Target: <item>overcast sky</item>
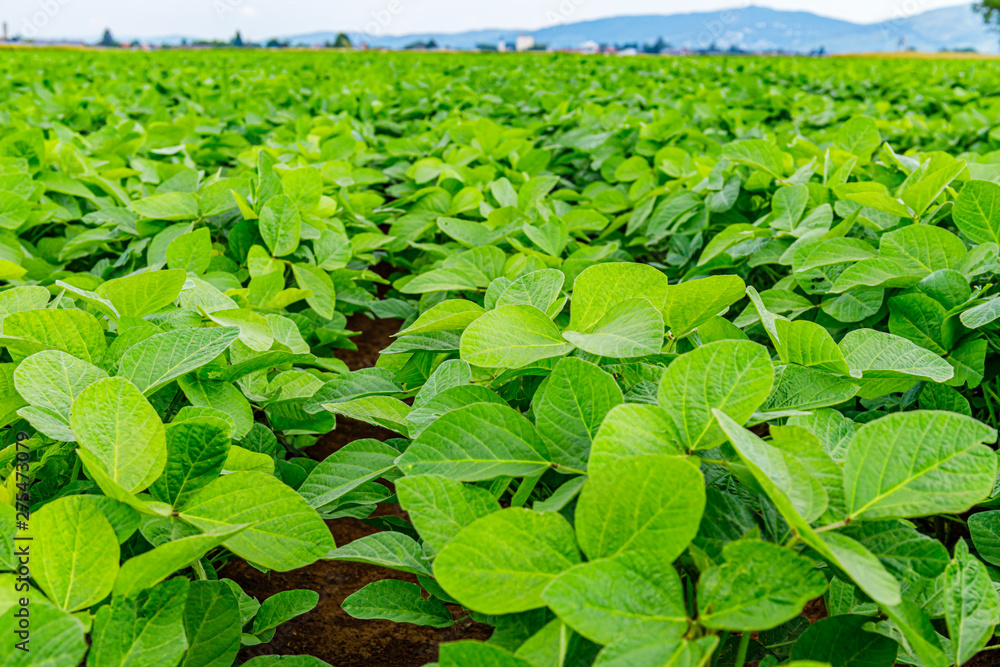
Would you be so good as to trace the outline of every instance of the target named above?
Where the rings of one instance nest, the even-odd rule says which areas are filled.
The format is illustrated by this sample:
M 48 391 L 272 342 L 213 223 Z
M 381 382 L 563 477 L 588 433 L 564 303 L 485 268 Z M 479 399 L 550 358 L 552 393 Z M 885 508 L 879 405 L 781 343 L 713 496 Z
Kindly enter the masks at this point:
M 51 0 L 0 0 L 0 18 L 8 23 L 10 34 L 33 34 L 39 38 L 92 37 L 108 26 L 118 38 L 184 35 L 199 37 L 229 37 L 238 29 L 244 36 L 256 39 L 321 31 L 374 32 L 381 34 L 407 34 L 421 32 L 456 32 L 482 28 L 529 29 L 617 15 L 709 11 L 752 4 L 745 0 Z M 787 10 L 805 10 L 831 17 L 864 23 L 915 14 L 939 7 L 968 4 L 968 0 L 754 0 L 753 4 Z

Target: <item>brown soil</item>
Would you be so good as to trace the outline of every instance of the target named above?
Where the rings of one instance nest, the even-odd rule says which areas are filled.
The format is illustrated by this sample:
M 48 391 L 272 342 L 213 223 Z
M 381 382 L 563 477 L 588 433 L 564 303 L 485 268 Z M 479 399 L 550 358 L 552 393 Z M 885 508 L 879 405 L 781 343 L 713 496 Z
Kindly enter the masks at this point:
M 242 649 L 239 657 L 244 660 L 261 655 L 311 655 L 338 667 L 417 667 L 436 660 L 439 643 L 468 639 L 484 640 L 490 636 L 492 628 L 461 617 L 451 628 L 437 629 L 409 624 L 355 619 L 347 615 L 340 607 L 344 599 L 369 583 L 386 578 L 394 578 L 416 583 L 416 576 L 360 563 L 332 561 L 319 561 L 311 566 L 290 572 L 265 574 L 240 561 L 235 561 L 220 573 L 234 580 L 249 594 L 261 600 L 281 591 L 296 589 L 316 590 L 320 596 L 317 607 L 312 611 L 280 626 L 270 643 Z M 378 530 L 354 519 L 338 519 L 328 523 L 337 545 L 343 545 Z M 397 504 L 380 507 L 376 515 L 403 515 Z
M 350 339 L 357 346 L 358 350 L 339 350 L 336 356 L 347 364 L 352 371 L 375 366 L 381 350 L 387 347 L 393 340 L 392 335 L 399 331 L 403 321 L 399 319 L 373 319 L 362 313 L 358 313 L 348 317 L 346 330 L 362 332 Z
M 436 660 L 439 643 L 468 639 L 487 639 L 493 628 L 462 617 L 457 607 L 452 610 L 458 620 L 452 628 L 440 629 L 394 622 L 353 619 L 340 608 L 343 600 L 369 583 L 386 578 L 395 578 L 416 583 L 416 576 L 362 563 L 331 561 L 319 561 L 308 567 L 285 573 L 264 573 L 237 559 L 219 573 L 238 582 L 248 594 L 261 600 L 284 590 L 305 589 L 317 591 L 321 597 L 315 609 L 280 626 L 270 643 L 242 649 L 239 658 L 244 660 L 261 655 L 311 655 L 338 667 L 417 667 Z M 344 350 L 338 356 L 353 370 L 375 366 L 380 351 L 390 344 L 392 334 L 400 329 L 401 320 L 372 320 L 361 313 L 348 319 L 348 329 L 363 332 L 352 339 L 359 349 L 355 351 Z M 398 436 L 390 431 L 346 418 L 338 418 L 336 429 L 307 450 L 309 456 L 321 460 L 348 443 L 365 438 L 384 440 Z M 358 520 L 346 518 L 327 522 L 338 547 L 378 531 Z M 374 516 L 406 516 L 397 504 L 379 506 Z

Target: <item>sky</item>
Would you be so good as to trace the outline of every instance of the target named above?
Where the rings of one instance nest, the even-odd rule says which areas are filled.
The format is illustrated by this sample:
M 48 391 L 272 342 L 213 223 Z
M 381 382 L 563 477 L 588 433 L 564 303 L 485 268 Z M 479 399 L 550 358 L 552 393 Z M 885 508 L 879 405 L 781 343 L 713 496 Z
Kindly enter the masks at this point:
M 246 37 L 254 40 L 324 31 L 366 32 L 373 35 L 463 31 L 490 28 L 533 30 L 558 24 L 631 14 L 666 14 L 717 10 L 750 5 L 749 0 L 303 0 L 0 0 L 0 19 L 7 22 L 10 34 L 43 39 L 70 38 L 92 38 L 108 27 L 118 39 L 147 38 L 181 35 L 203 38 L 230 38 L 238 29 Z M 938 7 L 968 4 L 968 0 L 753 0 L 752 4 L 785 10 L 803 10 L 826 16 L 861 23 L 911 16 Z

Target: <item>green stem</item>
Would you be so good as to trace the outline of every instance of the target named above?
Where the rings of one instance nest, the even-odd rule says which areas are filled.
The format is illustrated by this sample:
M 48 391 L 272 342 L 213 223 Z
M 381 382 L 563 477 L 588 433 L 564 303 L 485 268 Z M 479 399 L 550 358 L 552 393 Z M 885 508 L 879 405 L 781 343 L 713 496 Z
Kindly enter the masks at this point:
M 734 667 L 744 667 L 751 637 L 751 633 L 748 631 L 744 631 L 740 636 L 740 642 L 738 646 L 737 654 L 734 663 Z
M 511 507 L 522 507 L 541 478 L 543 473 L 539 473 L 536 475 L 529 476 L 523 478 L 511 502 Z

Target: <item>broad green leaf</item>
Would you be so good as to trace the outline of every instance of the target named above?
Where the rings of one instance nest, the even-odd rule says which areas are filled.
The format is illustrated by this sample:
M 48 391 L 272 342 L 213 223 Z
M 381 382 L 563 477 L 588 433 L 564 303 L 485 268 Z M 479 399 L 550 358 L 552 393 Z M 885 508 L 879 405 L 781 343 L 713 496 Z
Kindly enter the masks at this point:
M 821 663 L 826 663 L 833 667 L 892 667 L 896 664 L 897 644 L 892 639 L 876 633 L 864 630 L 863 626 L 871 621 L 869 617 L 858 615 L 837 615 L 820 620 L 808 628 L 796 642 L 792 648 L 791 656 L 793 660 L 811 660 Z
M 434 598 L 423 599 L 419 585 L 393 579 L 386 579 L 370 583 L 344 600 L 342 607 L 351 617 L 362 619 L 378 619 L 441 628 L 449 627 L 454 623 L 451 614 L 442 602 Z
M 329 273 L 318 267 L 311 264 L 295 263 L 292 267 L 296 282 L 301 289 L 311 291 L 313 296 L 306 296 L 306 302 L 319 315 L 328 320 L 333 318 L 335 310 L 336 292 L 334 284 Z
M 680 636 L 686 631 L 688 623 L 680 577 L 668 562 L 655 557 L 636 555 L 610 559 L 601 559 L 578 565 L 562 573 L 547 586 L 543 593 L 543 599 L 565 623 L 585 637 L 600 644 L 608 644 L 620 636 L 657 631 L 665 637 Z
M 440 650 L 439 667 L 463 667 L 467 665 L 477 665 L 483 667 L 536 667 L 533 663 L 515 656 L 502 648 L 491 644 L 467 640 L 442 644 Z
M 22 356 L 27 356 L 43 350 L 60 350 L 93 364 L 99 363 L 107 348 L 103 328 L 94 316 L 82 310 L 70 309 L 44 309 L 12 313 L 3 319 L 3 336 L 0 343 Z
M 252 409 L 249 402 L 239 390 L 230 382 L 219 380 L 204 380 L 189 374 L 178 378 L 178 384 L 188 401 L 197 407 L 214 408 L 230 416 L 235 421 L 235 429 L 232 435 L 236 438 L 241 438 L 249 432 L 254 422 Z
M 251 527 L 227 540 L 224 545 L 236 554 L 261 566 L 280 571 L 286 571 L 307 565 L 322 557 L 333 548 L 333 541 L 329 531 L 317 514 L 300 495 L 273 476 L 264 473 L 241 471 L 218 478 L 202 489 L 181 508 L 180 517 L 185 521 L 205 531 L 224 526 L 236 526 L 251 523 Z
M 675 435 L 688 450 L 707 449 L 720 443 L 725 437 L 714 422 L 711 412 L 713 408 L 721 409 L 739 422 L 746 422 L 764 402 L 771 390 L 774 372 L 767 349 L 749 341 L 726 340 L 707 344 L 679 357 L 667 369 L 660 382 L 658 403 L 668 414 L 674 425 Z
M 840 342 L 839 346 L 854 377 L 880 379 L 912 377 L 916 379 L 925 379 L 937 382 L 945 382 L 954 375 L 954 370 L 946 360 L 902 337 L 870 329 L 860 329 L 849 332 Z
M 420 435 L 429 425 L 448 412 L 477 403 L 493 403 L 503 405 L 508 404 L 495 393 L 484 387 L 476 385 L 461 385 L 455 387 L 451 387 L 439 392 L 406 415 L 407 429 L 409 435 L 414 438 Z
M 128 380 L 146 395 L 151 395 L 169 382 L 204 365 L 218 357 L 240 335 L 240 329 L 236 327 L 207 328 L 176 330 L 154 335 L 128 349 L 119 363 L 118 375 Z
M 128 208 L 138 215 L 144 218 L 173 221 L 194 219 L 198 217 L 198 198 L 193 194 L 181 192 L 171 192 L 169 193 L 152 195 L 130 203 Z
M 316 607 L 320 595 L 314 591 L 298 589 L 280 591 L 266 599 L 261 605 L 254 620 L 253 629 L 254 634 L 261 635 L 294 618 L 310 611 Z
M 724 145 L 722 155 L 731 161 L 748 166 L 775 178 L 783 178 L 785 173 L 784 160 L 783 154 L 775 144 L 761 139 L 747 139 L 747 140 L 732 142 Z
M 555 269 L 544 269 L 538 271 L 534 271 L 521 276 L 508 285 L 496 300 L 495 307 L 501 307 L 507 305 L 531 305 L 545 313 L 556 300 L 562 289 L 565 279 L 563 272 Z
M 355 540 L 328 553 L 324 558 L 328 560 L 338 560 L 363 563 L 390 568 L 416 575 L 430 575 L 429 566 L 419 543 L 411 537 L 403 533 L 388 531 L 365 536 Z
M 463 330 L 486 311 L 480 306 L 473 302 L 461 299 L 445 300 L 433 306 L 423 313 L 408 327 L 394 335 L 399 336 L 410 334 L 425 333 L 438 331 Z
M 718 637 L 710 636 L 691 641 L 685 639 L 664 637 L 658 632 L 623 636 L 604 648 L 597 657 L 593 667 L 661 667 L 665 665 L 672 667 L 703 667 L 717 649 Z
M 260 211 L 259 226 L 260 233 L 274 257 L 281 257 L 292 253 L 299 245 L 301 225 L 301 217 L 297 205 L 286 195 L 279 195 L 270 199 Z
M 573 529 L 561 515 L 554 513 L 538 513 L 520 508 L 507 508 L 480 518 L 462 530 L 438 555 L 434 562 L 434 575 L 445 591 L 468 608 L 488 614 L 508 614 L 545 606 L 542 596 L 543 590 L 556 576 L 580 562 Z
M 63 610 L 71 612 L 89 607 L 100 601 L 110 593 L 119 569 L 120 549 L 113 528 L 95 504 L 87 502 L 84 496 L 68 496 L 48 503 L 31 516 L 31 575 L 50 601 Z
M 263 352 L 269 350 L 273 343 L 273 335 L 266 319 L 258 313 L 249 309 L 228 309 L 226 310 L 216 310 L 206 314 L 209 319 L 224 328 L 238 327 L 239 331 L 238 339 L 252 351 Z
M 163 471 L 167 457 L 165 430 L 159 416 L 138 388 L 126 379 L 114 377 L 93 382 L 79 394 L 72 406 L 69 422 L 76 440 L 80 446 L 95 455 L 104 465 L 113 480 L 131 493 L 147 488 Z
M 75 399 L 89 384 L 108 377 L 103 370 L 65 352 L 54 350 L 48 350 L 33 354 L 22 361 L 14 371 L 14 383 L 18 393 L 36 410 L 43 411 L 47 419 L 42 423 L 31 418 L 39 412 L 22 413 L 35 427 L 46 435 L 57 440 L 74 440 L 69 424 L 71 408 Z
M 174 507 L 180 507 L 194 494 L 215 479 L 222 472 L 230 447 L 229 424 L 213 417 L 197 417 L 166 425 L 167 458 L 163 474 L 148 488 L 153 497 Z
M 489 479 L 502 475 L 519 476 L 531 476 L 539 473 L 549 466 L 549 454 L 535 427 L 518 412 L 504 405 L 479 403 L 447 413 L 424 430 L 397 460 L 398 467 L 409 475 L 436 474 L 460 481 L 475 481 Z
M 920 267 L 922 277 L 940 269 L 960 269 L 967 253 L 965 245 L 957 236 L 943 228 L 922 224 L 910 225 L 883 235 L 880 242 L 880 255 L 885 258 L 898 259 L 911 262 Z
M 723 549 L 724 564 L 710 568 L 702 573 L 698 583 L 698 622 L 708 627 L 743 631 L 766 630 L 792 619 L 802 611 L 807 602 L 823 594 L 827 586 L 826 579 L 810 560 L 798 555 L 792 550 L 762 541 L 741 541 L 731 543 Z
M 332 403 L 326 403 L 322 405 L 328 412 L 382 427 L 404 435 L 409 435 L 406 420 L 410 412 L 410 407 L 400 400 L 389 396 L 374 395 L 356 399 Z
M 154 587 L 169 576 L 201 559 L 206 553 L 247 528 L 250 524 L 232 526 L 228 525 L 206 531 L 204 534 L 190 536 L 171 541 L 127 560 L 122 566 L 114 583 L 113 593 L 117 596 L 134 597 L 145 589 Z
M 765 411 L 792 410 L 807 410 L 837 405 L 850 399 L 859 392 L 859 381 L 845 378 L 818 369 L 808 368 L 794 364 L 789 364 L 777 367 L 774 387 L 761 409 Z
M 206 227 L 201 227 L 193 231 L 181 235 L 171 241 L 168 246 L 166 252 L 167 265 L 171 269 L 179 269 L 199 275 L 203 274 L 209 267 L 212 255 L 211 236 L 210 230 Z
M 335 502 L 363 484 L 385 475 L 393 469 L 395 460 L 399 455 L 398 451 L 378 440 L 365 439 L 352 442 L 340 448 L 314 467 L 298 489 L 299 494 L 308 501 L 311 507 L 320 508 Z
M 109 300 L 122 317 L 142 318 L 149 314 L 157 312 L 174 302 L 180 294 L 186 279 L 186 272 L 180 269 L 149 271 L 111 280 L 101 284 L 95 291 L 98 295 Z
M 181 667 L 228 667 L 235 659 L 240 647 L 241 619 L 238 599 L 232 589 L 223 581 L 199 580 L 191 582 L 184 612 L 184 627 L 189 647 L 180 663 Z
M 573 350 L 573 345 L 566 342 L 551 319 L 535 307 L 526 305 L 511 305 L 497 308 L 482 315 L 471 323 L 462 334 L 460 346 L 462 359 L 473 365 L 491 368 L 519 368 L 545 358 L 562 356 Z
M 638 298 L 618 303 L 608 309 L 603 317 L 585 332 L 567 331 L 562 334 L 565 339 L 581 349 L 594 355 L 621 358 L 644 356 L 658 353 L 663 343 L 663 323 L 661 313 L 645 298 Z
M 8 640 L 0 644 L 0 661 L 11 667 L 58 667 L 62 665 L 81 665 L 88 648 L 84 624 L 80 619 L 49 604 L 40 599 L 33 599 L 29 610 L 30 618 L 30 627 L 25 650 L 17 645 L 23 639 L 16 633 L 21 631 L 21 618 L 15 617 L 19 607 L 12 607 L 0 615 L 0 630 Z
M 737 276 L 728 275 L 724 276 L 712 276 L 668 286 L 663 311 L 665 324 L 675 338 L 679 338 L 720 313 L 745 296 L 745 283 Z
M 440 551 L 458 535 L 461 530 L 478 519 L 500 509 L 496 499 L 485 489 L 436 475 L 410 475 L 396 481 L 396 490 L 401 505 L 418 531 L 424 543 L 436 551 Z
M 971 180 L 964 185 L 955 201 L 952 216 L 958 229 L 974 243 L 979 244 L 990 242 L 1000 243 L 1000 185 L 989 181 Z
M 569 329 L 583 333 L 600 321 L 613 306 L 633 299 L 644 298 L 662 312 L 666 303 L 668 288 L 668 278 L 655 268 L 646 265 L 626 263 L 604 263 L 586 269 L 577 277 L 573 287 L 573 296 Z
M 670 415 L 662 408 L 652 405 L 624 404 L 612 408 L 601 423 L 591 445 L 588 467 L 590 473 L 595 474 L 606 464 L 622 458 L 647 454 L 656 454 L 682 456 L 685 452 L 684 447 L 674 433 L 674 427 Z
M 943 598 L 945 614 L 952 651 L 956 664 L 963 664 L 974 656 L 992 638 L 995 627 L 1000 621 L 1000 600 L 985 565 L 969 553 L 968 544 L 961 538 L 954 548 L 954 558 L 944 573 L 944 591 Z
M 811 368 L 815 368 L 842 375 L 850 375 L 850 370 L 842 352 L 825 328 L 815 323 L 807 321 L 799 321 L 775 320 L 775 326 L 780 342 L 776 347 L 783 362 L 792 363 Z
M 87 660 L 88 667 L 101 667 L 108 665 L 127 667 L 153 667 L 159 665 L 177 663 L 188 647 L 183 620 L 189 582 L 182 578 L 174 578 L 132 598 L 114 596 L 109 604 L 99 609 L 93 621 L 92 644 Z
M 995 452 L 983 443 L 996 442 L 996 431 L 969 417 L 953 413 L 930 411 L 914 411 L 887 415 L 860 427 L 850 444 L 844 468 L 844 482 L 849 514 L 853 517 L 910 517 L 948 513 L 961 513 L 990 496 L 997 473 L 997 458 Z
M 1000 511 L 994 510 L 993 511 L 979 512 L 969 517 L 968 524 L 972 541 L 980 558 L 992 565 L 1000 565 Z
M 557 363 L 547 381 L 541 394 L 537 394 L 533 407 L 536 428 L 548 447 L 553 461 L 577 469 L 585 468 L 593 440 L 609 411 L 623 403 L 622 393 L 613 377 L 593 364 L 574 358 L 564 358 Z
M 646 455 L 611 461 L 591 476 L 581 491 L 576 510 L 576 529 L 581 548 L 590 559 L 605 558 L 642 551 L 653 551 L 665 562 L 670 562 L 684 550 L 696 534 L 705 504 L 705 493 L 702 475 L 694 464 L 676 457 Z M 665 485 L 661 480 L 671 480 Z

